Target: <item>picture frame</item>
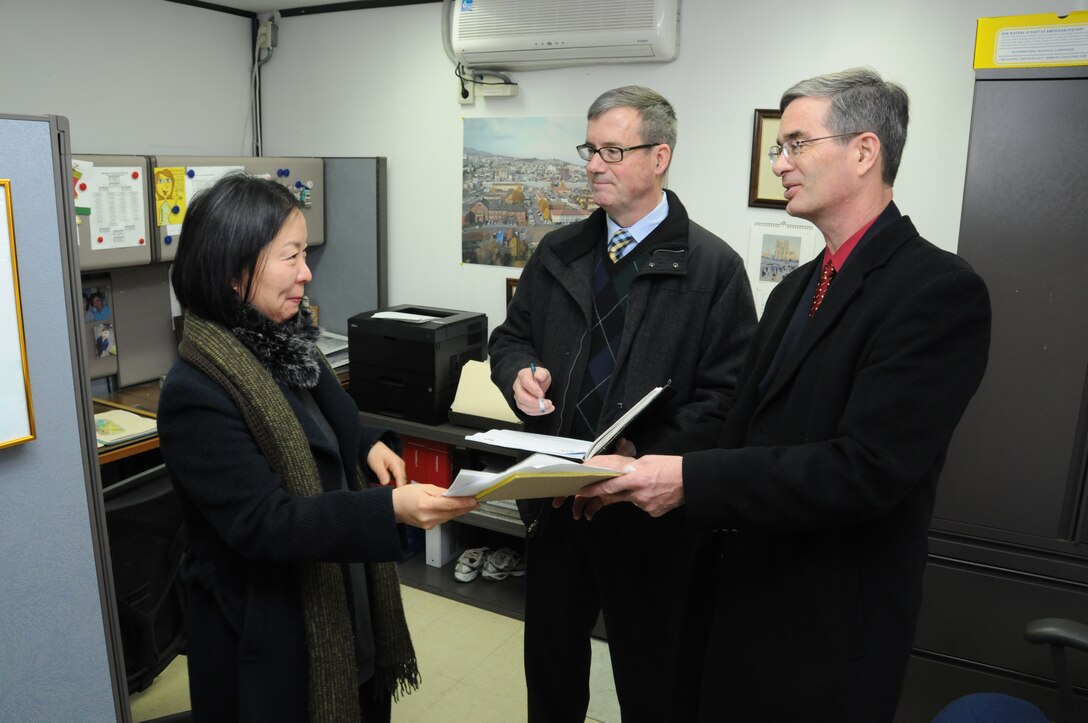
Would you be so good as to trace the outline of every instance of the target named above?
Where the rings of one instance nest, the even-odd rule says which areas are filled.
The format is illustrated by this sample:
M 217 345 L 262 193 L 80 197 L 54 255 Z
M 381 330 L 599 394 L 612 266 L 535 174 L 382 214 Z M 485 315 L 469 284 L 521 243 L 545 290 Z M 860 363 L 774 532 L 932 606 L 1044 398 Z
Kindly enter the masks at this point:
M 748 207 L 785 208 L 787 204 L 781 182 L 774 174 L 772 168 L 773 164 L 768 155 L 769 148 L 777 143 L 777 136 L 782 114 L 780 110 L 766 109 L 755 109 L 750 176 Z
M 30 388 L 30 379 L 23 322 L 16 253 L 14 222 L 10 179 L 0 179 L 0 408 L 5 410 L 0 416 L 0 449 L 24 443 L 36 438 Z
M 757 318 L 761 318 L 766 301 L 773 290 L 784 278 L 816 255 L 816 228 L 809 223 L 792 219 L 784 219 L 779 222 L 755 221 L 751 225 L 746 266 L 757 311 Z
M 518 278 L 506 278 L 506 301 L 507 307 L 511 303 L 519 280 Z

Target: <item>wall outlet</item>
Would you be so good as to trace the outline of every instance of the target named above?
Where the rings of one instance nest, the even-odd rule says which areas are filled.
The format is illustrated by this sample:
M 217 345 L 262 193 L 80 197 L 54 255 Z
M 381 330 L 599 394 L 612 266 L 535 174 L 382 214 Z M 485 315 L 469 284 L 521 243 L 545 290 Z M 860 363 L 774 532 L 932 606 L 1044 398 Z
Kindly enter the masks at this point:
M 258 26 L 256 44 L 258 49 L 272 49 L 278 44 L 277 31 L 277 26 L 270 20 L 264 20 Z
M 457 78 L 457 91 L 460 104 L 465 105 L 472 105 L 475 101 L 475 92 L 476 84 L 468 80 L 464 80 Z

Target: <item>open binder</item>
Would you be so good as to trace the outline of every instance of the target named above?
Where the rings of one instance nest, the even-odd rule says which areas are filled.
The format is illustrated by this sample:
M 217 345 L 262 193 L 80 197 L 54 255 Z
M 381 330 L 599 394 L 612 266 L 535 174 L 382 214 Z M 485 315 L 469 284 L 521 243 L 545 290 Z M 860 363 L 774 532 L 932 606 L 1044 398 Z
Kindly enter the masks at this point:
M 673 390 L 667 384 L 653 389 L 631 408 L 595 440 L 591 442 L 577 439 L 510 430 L 494 429 L 467 436 L 466 440 L 489 444 L 493 446 L 509 448 L 578 460 L 588 459 L 607 450 L 636 419 L 648 409 L 669 396 Z
M 578 462 L 542 454 L 534 454 L 500 473 L 461 470 L 445 495 L 450 496 L 473 496 L 478 500 L 497 500 L 561 497 L 575 495 L 585 486 L 623 473 L 614 470 L 587 466 Z
M 473 496 L 480 500 L 525 499 L 569 496 L 576 494 L 586 485 L 624 474 L 610 469 L 586 466 L 581 462 L 607 450 L 640 415 L 673 392 L 667 384 L 653 389 L 595 440 L 589 441 L 509 430 L 495 429 L 467 436 L 466 440 L 535 453 L 526 459 L 501 472 L 460 471 L 446 494 L 450 496 Z

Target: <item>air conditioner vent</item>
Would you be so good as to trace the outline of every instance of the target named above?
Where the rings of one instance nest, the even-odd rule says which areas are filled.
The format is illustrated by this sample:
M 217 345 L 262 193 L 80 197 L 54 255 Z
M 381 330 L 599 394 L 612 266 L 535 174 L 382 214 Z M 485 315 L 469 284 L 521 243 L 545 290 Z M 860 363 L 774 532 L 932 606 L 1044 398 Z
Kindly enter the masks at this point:
M 679 0 L 462 0 L 454 3 L 451 41 L 455 54 L 468 68 L 517 70 L 615 62 L 668 61 L 675 59 L 678 52 Z
M 549 32 L 632 31 L 652 32 L 654 28 L 654 0 L 601 0 L 597 2 L 586 2 L 582 0 L 554 0 L 548 3 L 537 0 L 499 0 L 492 2 L 473 0 L 471 10 L 461 14 L 461 38 L 540 34 L 545 29 Z

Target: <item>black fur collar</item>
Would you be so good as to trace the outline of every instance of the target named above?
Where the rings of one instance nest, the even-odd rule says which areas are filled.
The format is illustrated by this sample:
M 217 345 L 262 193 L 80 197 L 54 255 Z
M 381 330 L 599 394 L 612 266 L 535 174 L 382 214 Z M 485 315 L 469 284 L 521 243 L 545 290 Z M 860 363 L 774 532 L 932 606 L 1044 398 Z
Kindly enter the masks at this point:
M 321 365 L 315 343 L 321 332 L 313 323 L 308 309 L 301 309 L 296 316 L 281 324 L 274 322 L 249 305 L 244 305 L 241 310 L 237 321 L 231 330 L 234 336 L 250 350 L 276 381 L 292 387 L 310 389 L 316 386 L 321 372 Z

